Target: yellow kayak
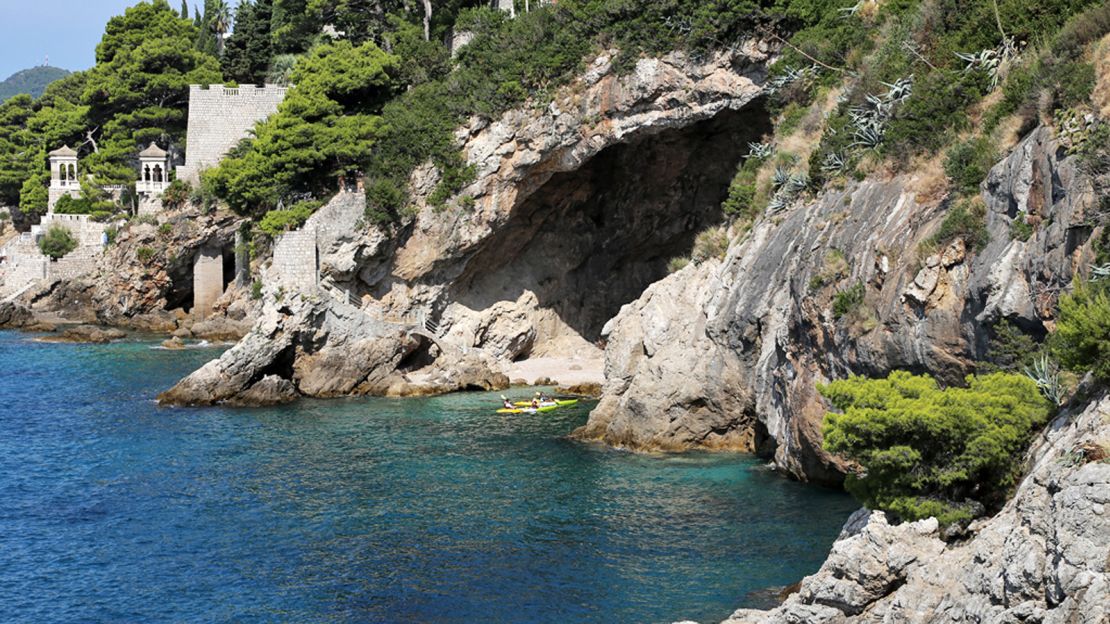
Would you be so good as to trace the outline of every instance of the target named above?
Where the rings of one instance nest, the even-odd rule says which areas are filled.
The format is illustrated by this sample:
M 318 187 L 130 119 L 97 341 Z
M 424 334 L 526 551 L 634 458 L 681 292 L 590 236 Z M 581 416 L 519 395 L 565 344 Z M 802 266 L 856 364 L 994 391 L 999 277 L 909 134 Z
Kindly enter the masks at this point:
M 504 414 L 515 414 L 526 413 L 549 412 L 558 408 L 558 405 L 546 405 L 539 408 L 524 407 L 513 409 L 504 408 L 497 410 L 497 413 Z
M 544 407 L 560 407 L 574 405 L 578 402 L 578 399 L 573 399 L 569 400 L 558 400 L 551 402 L 540 403 L 541 408 Z M 518 401 L 513 404 L 519 407 L 527 407 L 531 405 L 531 401 Z

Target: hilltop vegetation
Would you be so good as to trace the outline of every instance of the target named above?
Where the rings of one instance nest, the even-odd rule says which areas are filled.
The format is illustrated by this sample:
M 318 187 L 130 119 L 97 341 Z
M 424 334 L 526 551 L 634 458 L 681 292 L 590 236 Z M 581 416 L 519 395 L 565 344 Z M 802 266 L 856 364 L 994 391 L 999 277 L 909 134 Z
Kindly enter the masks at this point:
M 67 76 L 70 72 L 64 69 L 47 66 L 40 66 L 23 70 L 12 75 L 0 83 L 0 103 L 20 94 L 25 94 L 35 98 L 40 97 L 48 85 Z

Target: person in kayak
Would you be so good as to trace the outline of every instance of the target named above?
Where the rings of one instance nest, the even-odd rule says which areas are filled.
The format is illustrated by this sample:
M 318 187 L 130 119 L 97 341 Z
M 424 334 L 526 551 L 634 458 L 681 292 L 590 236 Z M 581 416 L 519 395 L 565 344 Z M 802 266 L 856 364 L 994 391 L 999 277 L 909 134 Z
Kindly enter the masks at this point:
M 514 405 L 508 398 L 503 395 L 501 397 L 503 401 L 503 407 L 507 409 L 515 409 Z
M 531 402 L 531 407 L 534 409 L 538 409 L 540 406 L 538 395 L 538 393 L 537 392 L 537 396 L 533 397 L 533 398 Z
M 551 397 L 544 392 L 540 392 L 539 395 L 539 399 L 541 403 L 552 403 L 555 401 Z

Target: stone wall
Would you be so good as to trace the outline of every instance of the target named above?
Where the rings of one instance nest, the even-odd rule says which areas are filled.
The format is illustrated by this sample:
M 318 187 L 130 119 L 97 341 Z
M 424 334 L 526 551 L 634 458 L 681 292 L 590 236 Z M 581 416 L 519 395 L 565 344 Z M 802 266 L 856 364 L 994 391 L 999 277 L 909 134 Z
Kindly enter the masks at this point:
M 144 194 L 139 197 L 137 211 L 139 215 L 146 215 L 155 216 L 162 212 L 163 206 L 161 194 L 155 195 Z
M 62 197 L 67 195 L 75 199 L 80 198 L 80 190 L 79 186 L 75 186 L 68 188 L 61 188 L 52 186 L 48 188 L 48 203 L 47 205 L 48 211 L 52 211 L 58 200 Z
M 316 289 L 318 276 L 317 246 L 316 242 L 317 232 L 310 224 L 299 230 L 285 233 L 274 244 L 271 274 L 277 285 L 289 291 L 298 292 L 309 292 Z
M 228 151 L 249 135 L 255 124 L 276 112 L 286 93 L 286 88 L 272 85 L 242 85 L 236 88 L 228 88 L 221 85 L 191 85 L 190 92 L 185 165 L 177 169 L 177 178 L 194 183 L 198 182 L 200 171 L 217 164 Z
M 107 225 L 90 219 L 88 215 L 76 215 L 51 213 L 43 216 L 39 225 L 42 232 L 46 232 L 51 226 L 58 225 L 64 227 L 70 231 L 78 241 L 79 246 L 102 248 L 102 237 Z
M 205 318 L 212 312 L 214 304 L 223 295 L 223 262 L 222 251 L 218 248 L 202 248 L 198 253 L 194 263 L 193 281 L 194 299 L 192 314 L 197 318 Z

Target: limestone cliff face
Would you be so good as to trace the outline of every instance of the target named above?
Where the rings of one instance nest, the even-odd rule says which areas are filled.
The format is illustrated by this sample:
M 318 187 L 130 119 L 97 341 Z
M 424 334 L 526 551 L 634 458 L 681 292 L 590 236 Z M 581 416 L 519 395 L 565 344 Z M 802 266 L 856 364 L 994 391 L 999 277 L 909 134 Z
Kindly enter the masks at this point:
M 476 180 L 443 208 L 428 203 L 440 175 L 430 165 L 416 170 L 411 181 L 418 213 L 405 224 L 382 229 L 365 223 L 360 193 L 343 193 L 305 226 L 316 230 L 320 274 L 329 286 L 366 303 L 379 319 L 419 314 L 438 323 L 437 345 L 392 337 L 389 324 L 371 330 L 393 347 L 367 354 L 359 350 L 360 318 L 341 313 L 336 321 L 321 322 L 344 304 L 318 292 L 293 293 L 271 280 L 266 289 L 264 319 L 242 343 L 165 395 L 167 402 L 202 403 L 207 392 L 216 400 L 234 400 L 276 369 L 304 396 L 332 396 L 349 393 L 408 393 L 469 387 L 499 387 L 500 370 L 513 359 L 539 353 L 575 353 L 593 350 L 602 326 L 617 310 L 666 273 L 666 261 L 688 249 L 698 231 L 721 219 L 719 206 L 746 145 L 768 128 L 767 115 L 757 103 L 771 53 L 755 42 L 734 51 L 696 60 L 680 54 L 640 61 L 633 73 L 621 76 L 612 68 L 609 54 L 597 58 L 581 78 L 558 93 L 549 105 L 509 111 L 496 120 L 474 119 L 456 134 L 461 149 L 477 173 Z M 284 350 L 262 345 L 277 317 L 285 318 L 281 337 L 303 348 Z M 308 383 L 312 370 L 333 380 L 328 384 Z M 353 369 L 337 363 L 357 359 Z M 315 302 L 303 310 L 301 300 Z
M 1029 471 L 1010 502 L 994 517 L 973 522 L 970 539 L 950 544 L 941 539 L 935 518 L 891 527 L 883 513 L 862 510 L 849 521 L 820 571 L 802 581 L 798 590 L 779 607 L 770 611 L 739 610 L 724 624 L 844 624 L 890 622 L 921 624 L 972 622 L 991 624 L 1021 622 L 1099 624 L 1110 620 L 1110 571 L 1107 567 L 1110 529 L 1110 464 L 1105 461 L 1105 446 L 1110 437 L 1110 400 L 1101 398 L 1080 409 L 1063 413 L 1047 429 L 1028 454 Z
M 974 362 L 984 354 L 989 324 L 1004 317 L 1036 332 L 1050 323 L 1056 295 L 1091 258 L 1088 214 L 1097 207 L 1089 180 L 1078 171 L 1077 159 L 1065 157 L 1047 128 L 1033 132 L 993 169 L 983 188 L 990 241 L 982 250 L 967 249 L 961 239 L 934 250 L 922 244 L 937 231 L 948 205 L 918 202 L 912 189 L 920 182 L 913 176 L 867 180 L 767 217 L 732 245 L 724 261 L 690 266 L 654 285 L 609 323 L 605 390 L 601 402 L 577 436 L 630 447 L 671 449 L 728 444 L 773 452 L 776 464 L 797 478 L 837 482 L 843 467 L 821 450 L 820 423 L 826 409 L 815 389 L 817 383 L 851 374 L 882 375 L 894 369 L 925 371 L 951 383 L 974 371 Z M 837 319 L 832 307 L 835 295 L 863 285 L 863 300 Z M 1010 233 L 1013 220 L 1027 217 L 1038 224 L 1029 241 L 1014 240 Z

